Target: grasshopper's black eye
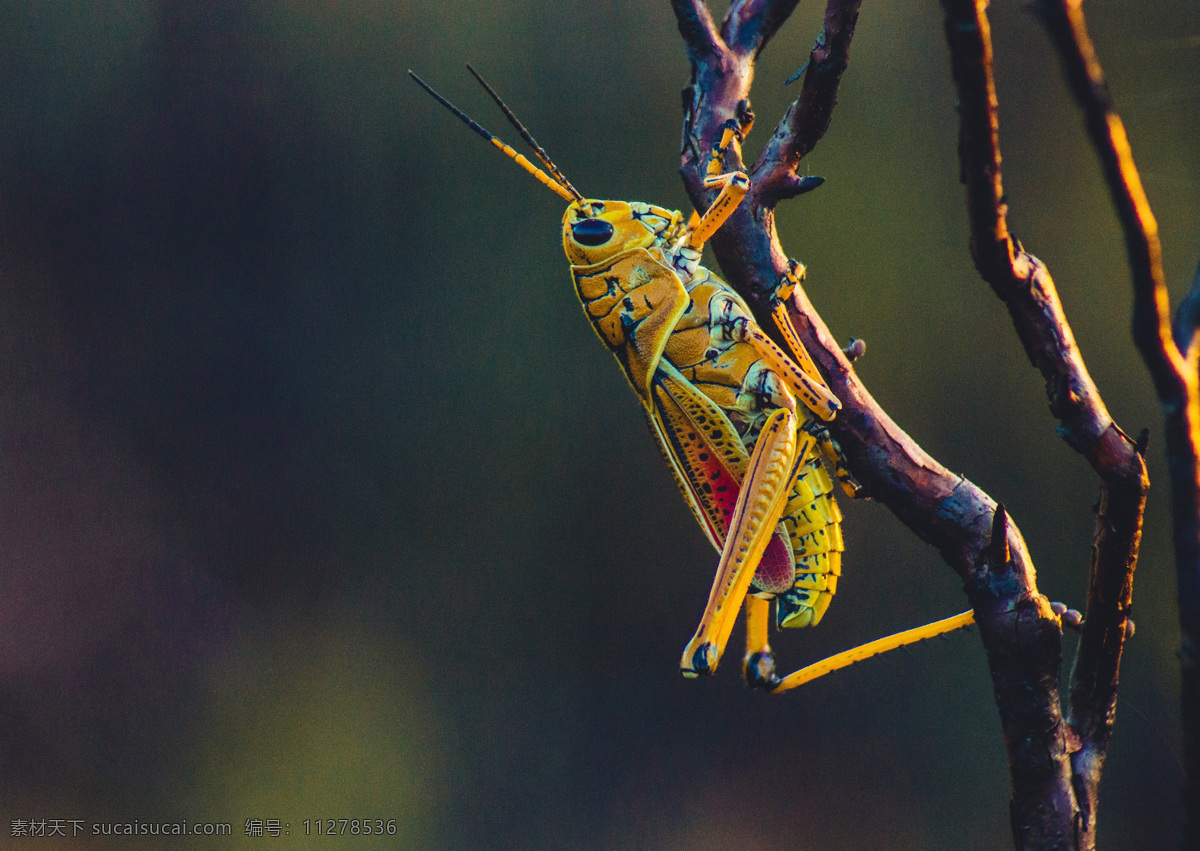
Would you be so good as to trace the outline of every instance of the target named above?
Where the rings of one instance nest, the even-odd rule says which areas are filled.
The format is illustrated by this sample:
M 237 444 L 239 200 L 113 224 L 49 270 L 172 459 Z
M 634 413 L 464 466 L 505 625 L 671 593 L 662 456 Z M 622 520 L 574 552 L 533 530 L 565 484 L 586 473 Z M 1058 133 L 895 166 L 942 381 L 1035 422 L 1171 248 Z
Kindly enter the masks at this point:
M 611 223 L 602 219 L 586 219 L 572 226 L 572 235 L 575 241 L 581 245 L 594 247 L 602 245 L 612 237 L 614 229 Z

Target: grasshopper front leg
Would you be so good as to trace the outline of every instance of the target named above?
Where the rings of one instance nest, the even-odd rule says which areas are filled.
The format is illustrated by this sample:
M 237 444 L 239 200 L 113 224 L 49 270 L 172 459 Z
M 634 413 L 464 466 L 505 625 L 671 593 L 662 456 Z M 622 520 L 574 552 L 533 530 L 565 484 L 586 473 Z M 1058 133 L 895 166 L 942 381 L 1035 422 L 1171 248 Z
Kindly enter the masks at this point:
M 750 182 L 746 174 L 740 171 L 721 173 L 721 165 L 726 151 L 735 138 L 740 140 L 744 134 L 737 121 L 732 118 L 724 124 L 722 135 L 711 152 L 704 184 L 708 188 L 721 187 L 718 196 L 702 216 L 694 216 L 690 224 L 685 245 L 698 252 L 708 240 L 721 226 L 737 207 L 749 190 Z
M 815 439 L 804 432 L 797 433 L 794 401 L 785 390 L 787 406 L 776 409 L 768 418 L 753 449 L 724 542 L 716 576 L 697 632 L 685 649 L 681 661 L 681 671 L 686 678 L 715 671 L 760 560 L 781 518 L 787 496 L 798 469 L 798 460 L 804 457 Z

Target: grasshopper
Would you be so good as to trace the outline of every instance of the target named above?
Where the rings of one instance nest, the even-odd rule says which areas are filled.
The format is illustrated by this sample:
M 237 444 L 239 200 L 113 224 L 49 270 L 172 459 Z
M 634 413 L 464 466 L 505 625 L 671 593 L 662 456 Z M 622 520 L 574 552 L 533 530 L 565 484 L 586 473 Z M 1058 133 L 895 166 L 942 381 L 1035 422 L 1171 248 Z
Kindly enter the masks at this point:
M 745 610 L 746 642 L 743 670 L 747 684 L 774 692 L 793 687 L 856 660 L 970 623 L 970 612 L 864 645 L 779 679 L 767 635 L 772 600 L 778 627 L 810 627 L 819 624 L 836 591 L 843 547 L 834 478 L 851 498 L 858 491 L 825 424 L 833 420 L 841 405 L 824 380 L 788 317 L 785 304 L 804 278 L 804 267 L 792 260 L 770 296 L 771 318 L 788 350 L 782 349 L 759 327 L 742 296 L 700 263 L 703 245 L 729 217 L 751 186 L 744 171 L 722 171 L 726 151 L 750 129 L 730 119 L 710 154 L 704 185 L 720 191 L 712 206 L 684 222 L 682 213 L 645 203 L 588 199 L 577 191 L 490 86 L 469 64 L 469 69 L 531 149 L 545 171 L 509 147 L 409 71 L 411 78 L 468 126 L 569 203 L 562 220 L 562 238 L 576 292 L 597 335 L 615 357 L 637 396 L 663 455 L 700 526 L 721 556 L 698 629 L 683 651 L 680 668 L 686 678 L 715 672 L 740 610 Z

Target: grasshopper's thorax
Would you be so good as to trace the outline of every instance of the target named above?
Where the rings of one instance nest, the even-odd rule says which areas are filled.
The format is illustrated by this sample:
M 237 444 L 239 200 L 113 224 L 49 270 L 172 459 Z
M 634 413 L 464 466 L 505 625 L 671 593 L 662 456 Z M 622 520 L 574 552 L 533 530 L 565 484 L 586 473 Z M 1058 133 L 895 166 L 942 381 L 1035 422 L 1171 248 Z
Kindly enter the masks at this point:
M 682 216 L 679 212 L 639 202 L 588 200 L 570 204 L 563 217 L 563 245 L 568 260 L 574 266 L 588 266 L 605 260 L 630 249 L 659 247 L 664 249 L 683 232 Z

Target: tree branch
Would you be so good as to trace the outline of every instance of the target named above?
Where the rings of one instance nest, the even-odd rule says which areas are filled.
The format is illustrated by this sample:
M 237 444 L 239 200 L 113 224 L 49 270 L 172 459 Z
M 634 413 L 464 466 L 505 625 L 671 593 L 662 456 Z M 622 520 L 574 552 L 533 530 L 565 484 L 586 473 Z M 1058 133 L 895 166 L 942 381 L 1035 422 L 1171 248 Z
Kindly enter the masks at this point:
M 864 387 L 800 287 L 787 307 L 799 334 L 843 406 L 832 426 L 849 466 L 870 495 L 936 548 L 964 581 L 988 656 L 1014 783 L 1014 822 L 1028 847 L 1066 847 L 1074 833 L 1076 811 L 1069 758 L 1074 743 L 1061 714 L 1058 686 L 1062 636 L 1058 617 L 1036 589 L 1033 566 L 1021 534 L 991 498 L 964 477 L 952 473 L 928 455 L 882 410 Z M 781 123 L 755 171 L 750 196 L 711 240 L 718 260 L 730 283 L 749 301 L 764 328 L 771 328 L 766 297 L 788 266 L 774 229 L 774 206 L 794 177 L 794 164 L 823 135 L 828 123 L 857 15 L 858 0 L 828 0 L 825 37 L 814 52 L 817 67 L 810 66 L 801 98 Z M 700 209 L 704 203 L 702 146 L 687 140 L 711 140 L 723 121 L 735 114 L 748 93 L 754 64 L 743 56 L 737 87 L 730 84 L 728 75 L 715 75 L 711 59 L 693 63 L 693 82 L 685 122 L 681 172 L 690 196 Z M 993 554 L 1005 551 L 1008 557 L 998 562 Z M 993 530 L 1005 545 L 993 543 Z
M 1035 6 L 1060 56 L 1067 80 L 1077 101 L 1084 109 L 1086 127 L 1097 151 L 1125 236 L 1134 285 L 1133 337 L 1147 364 L 1161 400 L 1182 403 L 1185 395 L 1182 358 L 1171 337 L 1168 296 L 1162 265 L 1158 229 L 1135 166 L 1123 123 L 1114 111 L 1108 87 L 1086 27 L 1081 0 L 1038 0 Z
M 826 9 L 824 28 L 811 53 L 800 95 L 785 114 L 774 134 L 764 149 L 754 170 L 754 181 L 750 203 L 770 207 L 805 190 L 795 171 L 801 159 L 812 150 L 828 129 L 841 77 L 849 62 L 849 50 L 862 0 L 829 0 Z
M 1080 810 L 1080 846 L 1093 846 L 1099 778 L 1112 730 L 1120 662 L 1132 594 L 1132 582 L 1139 546 L 1148 482 L 1144 462 L 1136 446 L 1111 419 L 1083 361 L 1046 266 L 1010 237 L 1007 227 L 998 134 L 999 124 L 986 0 L 944 0 L 946 33 L 958 96 L 960 119 L 959 156 L 962 182 L 966 184 L 973 260 L 981 275 L 1006 304 L 1030 361 L 1042 372 L 1052 412 L 1061 423 L 1059 431 L 1068 444 L 1084 457 L 1102 480 L 1086 617 L 1072 672 L 1070 724 L 1079 748 L 1072 756 L 1073 780 Z
M 689 57 L 693 64 L 698 64 L 717 52 L 722 46 L 715 24 L 706 3 L 701 0 L 672 0 L 672 5 L 675 12 L 679 29 L 686 45 Z
M 1123 124 L 1114 110 L 1102 70 L 1086 28 L 1080 0 L 1039 0 L 1037 8 L 1061 59 L 1074 96 L 1084 110 L 1086 128 L 1097 151 L 1125 235 L 1134 288 L 1133 336 L 1149 371 L 1164 410 L 1167 458 L 1170 481 L 1181 631 L 1181 692 L 1185 778 L 1182 793 L 1185 819 L 1182 848 L 1200 847 L 1200 600 L 1200 403 L 1194 335 L 1200 278 L 1181 305 L 1172 336 L 1168 313 L 1169 302 L 1156 224 L 1134 164 Z
M 1191 287 L 1178 307 L 1173 328 L 1175 344 L 1187 363 L 1195 362 L 1195 354 L 1191 351 L 1195 338 L 1197 328 L 1200 324 L 1200 266 L 1198 266 L 1193 278 Z
M 722 27 L 722 33 L 726 42 L 734 51 L 744 55 L 752 53 L 755 59 L 764 46 L 791 14 L 799 0 L 746 0 L 746 2 L 735 3 L 727 14 Z

